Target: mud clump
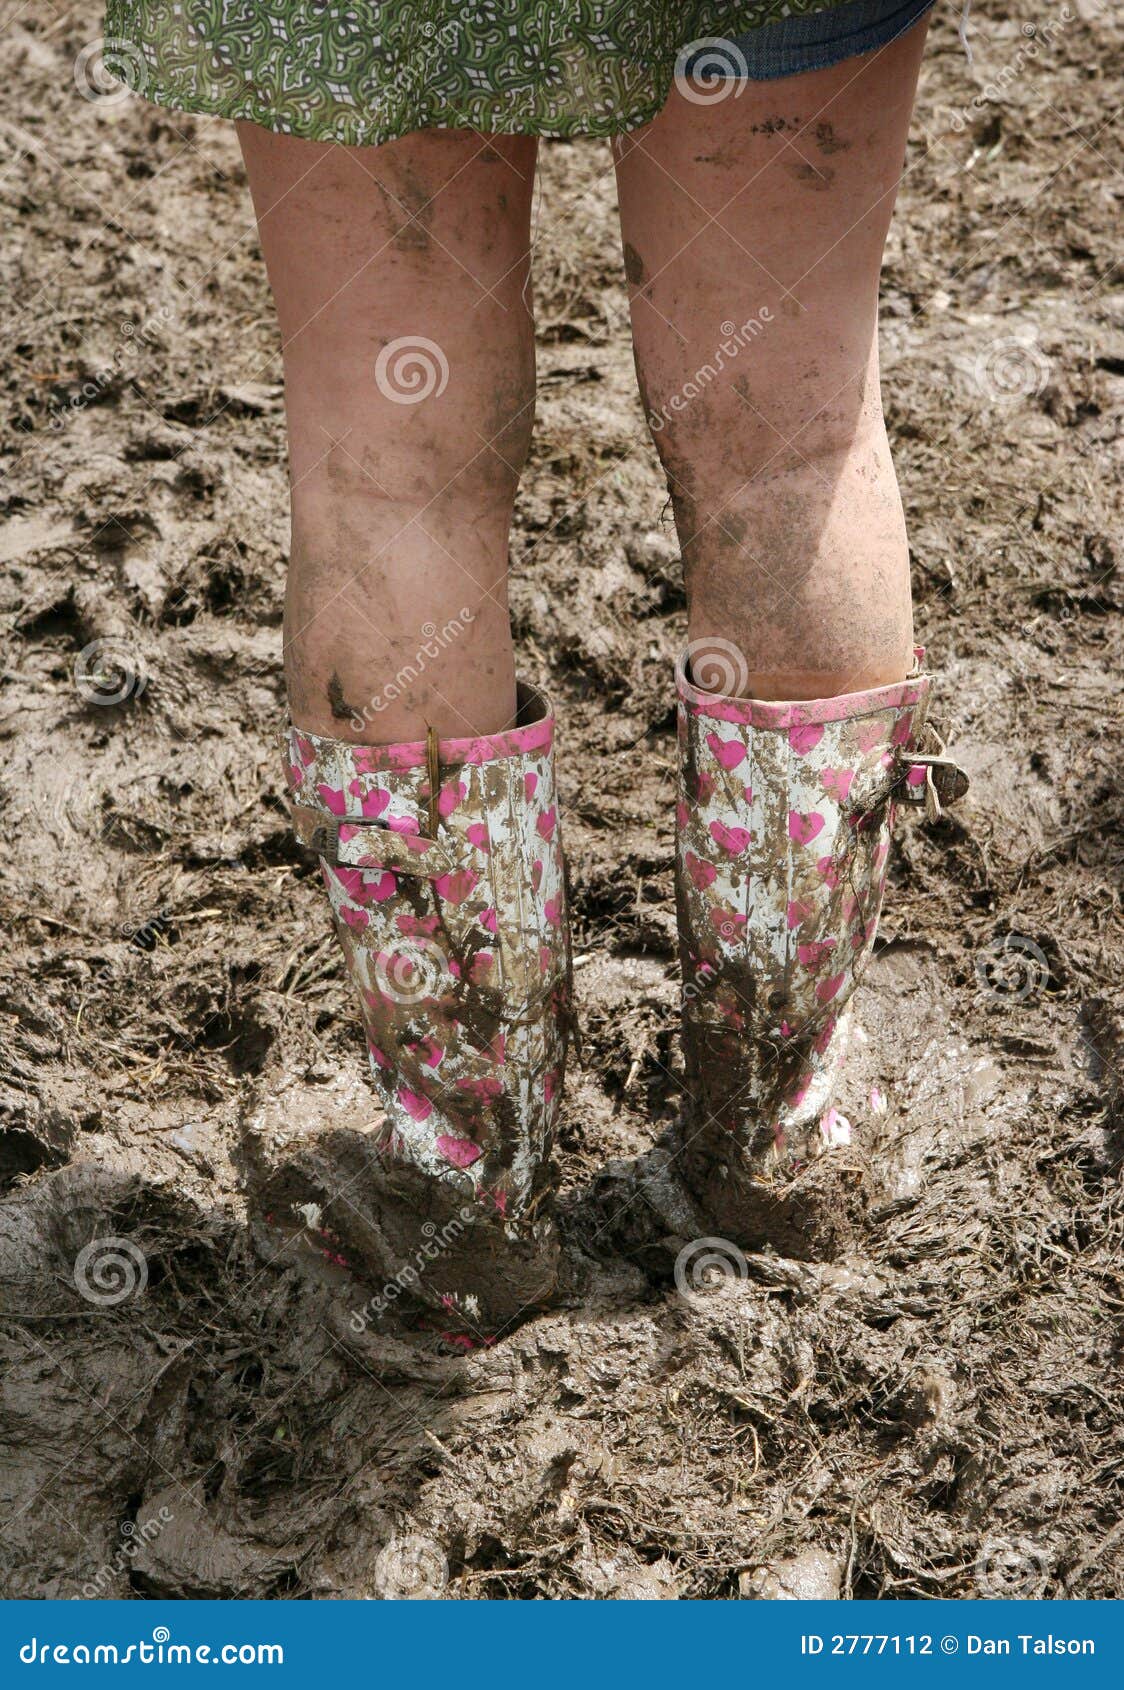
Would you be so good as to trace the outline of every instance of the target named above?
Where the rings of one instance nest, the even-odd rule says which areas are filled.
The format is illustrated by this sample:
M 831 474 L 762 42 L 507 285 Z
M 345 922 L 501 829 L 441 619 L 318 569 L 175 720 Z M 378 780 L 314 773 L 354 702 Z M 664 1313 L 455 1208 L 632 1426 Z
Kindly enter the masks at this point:
M 765 1600 L 839 1600 L 843 1569 L 837 1560 L 818 1550 L 808 1550 L 801 1555 L 741 1575 L 739 1579 L 739 1593 L 744 1599 Z
M 101 28 L 92 4 L 62 34 L 25 11 L 0 42 L 14 168 L 0 168 L 9 313 L 0 597 L 10 629 L 3 680 L 0 1224 L 2 1587 L 6 1597 L 378 1597 L 421 1585 L 446 1599 L 798 1597 L 1124 1597 L 1121 1394 L 1120 826 L 1120 484 L 1106 468 L 1121 424 L 1124 316 L 1110 169 L 1119 166 L 1121 27 L 1102 6 L 1057 33 L 1008 89 L 1020 28 L 987 0 L 973 13 L 974 73 L 938 10 L 882 285 L 882 379 L 913 543 L 918 634 L 936 681 L 934 717 L 972 773 L 972 796 L 944 820 L 904 819 L 841 1100 L 862 1152 L 832 1249 L 809 1249 L 805 1221 L 692 1283 L 675 1265 L 700 1236 L 660 1162 L 682 1105 L 673 879 L 674 658 L 684 638 L 682 573 L 635 386 L 608 155 L 600 144 L 546 145 L 535 247 L 541 378 L 537 434 L 518 503 L 511 598 L 526 673 L 554 698 L 576 933 L 574 984 L 583 1040 L 560 1130 L 562 1263 L 581 1295 L 493 1344 L 450 1356 L 436 1334 L 362 1315 L 373 1292 L 345 1242 L 373 1220 L 332 1180 L 318 1111 L 335 1086 L 367 1097 L 362 1042 L 317 877 L 291 839 L 277 767 L 284 706 L 280 641 L 287 521 L 280 359 L 234 137 L 222 124 L 73 96 L 72 51 Z M 277 1110 L 291 1081 L 290 1143 L 249 1143 L 247 1123 Z M 302 1208 L 304 1225 L 280 1235 L 266 1217 Z

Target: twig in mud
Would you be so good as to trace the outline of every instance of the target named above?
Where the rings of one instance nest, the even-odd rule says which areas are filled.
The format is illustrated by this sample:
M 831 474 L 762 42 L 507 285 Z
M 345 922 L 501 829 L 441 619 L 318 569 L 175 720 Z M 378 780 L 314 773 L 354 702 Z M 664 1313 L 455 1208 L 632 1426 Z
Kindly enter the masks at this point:
M 315 942 L 306 955 L 304 963 L 288 978 L 296 960 L 301 953 L 298 946 L 289 952 L 277 974 L 274 989 L 286 996 L 294 995 L 303 987 L 315 984 L 334 974 L 340 974 L 342 970 L 337 951 L 337 944 L 333 933 L 329 932 Z M 323 966 L 317 967 L 312 966 L 319 960 L 323 961 Z

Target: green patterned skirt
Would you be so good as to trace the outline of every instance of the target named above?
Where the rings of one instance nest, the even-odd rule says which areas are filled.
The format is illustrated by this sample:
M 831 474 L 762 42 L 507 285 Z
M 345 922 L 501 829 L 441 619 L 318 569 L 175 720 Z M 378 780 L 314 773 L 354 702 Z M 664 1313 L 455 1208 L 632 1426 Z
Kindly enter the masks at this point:
M 121 0 L 107 0 L 104 63 L 111 73 L 151 101 L 176 109 L 250 120 L 280 132 L 318 140 L 371 146 L 427 126 L 557 136 L 615 134 L 652 119 L 666 99 L 677 69 L 710 41 L 720 55 L 723 43 L 785 17 L 833 10 L 843 0 L 476 0 Z

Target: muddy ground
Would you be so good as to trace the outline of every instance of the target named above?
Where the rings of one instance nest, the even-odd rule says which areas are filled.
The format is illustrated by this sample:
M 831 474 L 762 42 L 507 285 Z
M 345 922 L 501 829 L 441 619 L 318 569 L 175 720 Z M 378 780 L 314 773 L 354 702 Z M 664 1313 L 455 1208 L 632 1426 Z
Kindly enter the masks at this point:
M 763 1254 L 708 1294 L 680 1295 L 671 1270 L 682 1242 L 641 1221 L 631 1170 L 675 1117 L 680 1095 L 671 869 L 669 670 L 685 620 L 671 519 L 634 388 L 608 156 L 601 143 L 546 147 L 537 228 L 541 395 L 534 455 L 519 504 L 513 605 L 527 672 L 556 695 L 575 898 L 584 1064 L 574 1071 L 561 1141 L 567 1248 L 589 1271 L 583 1301 L 465 1358 L 351 1320 L 370 1294 L 329 1248 L 299 1266 L 253 1218 L 267 1164 L 245 1128 L 265 1111 L 297 1138 L 364 1082 L 362 1049 L 314 873 L 289 840 L 282 803 L 280 625 L 287 530 L 282 412 L 275 338 L 237 150 L 225 126 L 75 92 L 73 62 L 101 25 L 89 0 L 16 5 L 0 40 L 0 184 L 5 220 L 3 624 L 2 1276 L 4 1349 L 0 1539 L 5 1595 L 223 1596 L 734 1597 L 795 1587 L 871 1597 L 1124 1596 L 1122 1364 L 1120 586 L 1124 297 L 1120 123 L 1124 32 L 1100 0 L 975 6 L 973 68 L 939 7 L 884 282 L 885 389 L 912 531 L 919 628 L 940 681 L 940 712 L 975 780 L 971 801 L 942 823 L 907 822 L 862 1014 L 867 1038 L 847 1085 L 870 1155 L 859 1167 L 866 1217 L 852 1255 L 821 1267 Z M 623 783 L 620 748 L 641 745 L 643 779 Z M 121 1259 L 98 1277 L 108 1236 Z

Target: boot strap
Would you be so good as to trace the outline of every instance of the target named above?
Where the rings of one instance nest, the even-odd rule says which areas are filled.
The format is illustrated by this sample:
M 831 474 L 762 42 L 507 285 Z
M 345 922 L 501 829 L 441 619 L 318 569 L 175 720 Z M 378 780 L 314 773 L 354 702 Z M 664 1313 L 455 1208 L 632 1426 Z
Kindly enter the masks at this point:
M 923 807 L 930 822 L 939 821 L 945 807 L 958 802 L 969 790 L 969 778 L 965 770 L 947 755 L 944 740 L 930 724 L 925 729 L 925 741 L 937 748 L 927 753 L 906 752 L 903 758 L 903 773 L 895 795 L 898 802 Z
M 297 841 L 332 866 L 374 871 L 387 870 L 428 878 L 455 871 L 461 865 L 448 840 L 434 839 L 418 834 L 392 831 L 383 824 L 364 818 L 334 816 L 314 807 L 295 804 L 290 809 Z

